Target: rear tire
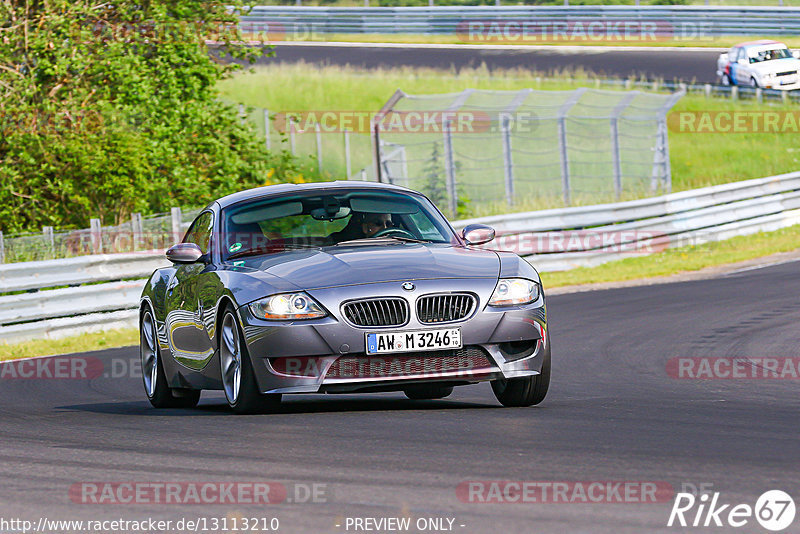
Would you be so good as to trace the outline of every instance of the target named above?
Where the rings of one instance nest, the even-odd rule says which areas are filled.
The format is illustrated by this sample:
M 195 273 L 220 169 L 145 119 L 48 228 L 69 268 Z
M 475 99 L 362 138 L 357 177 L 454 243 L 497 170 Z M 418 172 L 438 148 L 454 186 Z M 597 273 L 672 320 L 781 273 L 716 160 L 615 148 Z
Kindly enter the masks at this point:
M 169 387 L 164 372 L 154 320 L 151 312 L 148 308 L 142 315 L 140 323 L 140 353 L 144 387 L 148 399 L 152 406 L 159 409 L 176 408 L 194 408 L 200 400 L 201 390 L 181 389 L 174 389 Z
M 449 396 L 454 390 L 453 386 L 423 385 L 404 389 L 404 393 L 406 397 L 412 400 L 426 400 L 441 399 Z
M 551 366 L 549 344 L 549 335 L 547 341 L 548 348 L 545 352 L 540 375 L 520 378 L 495 380 L 491 382 L 492 389 L 498 401 L 505 407 L 526 407 L 539 404 L 544 400 L 549 389 Z
M 223 388 L 229 407 L 237 414 L 267 413 L 276 410 L 280 404 L 281 394 L 262 394 L 257 384 L 251 360 L 244 341 L 237 317 L 233 309 L 229 306 L 224 310 L 220 331 L 220 369 Z
M 723 73 L 720 80 L 721 85 L 726 86 L 734 85 L 733 84 L 728 74 L 724 73 Z

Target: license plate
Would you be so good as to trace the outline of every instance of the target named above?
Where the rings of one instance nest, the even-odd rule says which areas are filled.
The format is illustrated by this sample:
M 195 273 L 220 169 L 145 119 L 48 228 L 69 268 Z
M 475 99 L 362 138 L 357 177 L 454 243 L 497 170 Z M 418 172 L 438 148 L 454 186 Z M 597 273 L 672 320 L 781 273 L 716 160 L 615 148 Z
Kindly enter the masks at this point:
M 366 334 L 367 354 L 377 354 L 454 349 L 462 348 L 461 328 L 451 328 L 449 329 L 406 331 L 371 333 Z

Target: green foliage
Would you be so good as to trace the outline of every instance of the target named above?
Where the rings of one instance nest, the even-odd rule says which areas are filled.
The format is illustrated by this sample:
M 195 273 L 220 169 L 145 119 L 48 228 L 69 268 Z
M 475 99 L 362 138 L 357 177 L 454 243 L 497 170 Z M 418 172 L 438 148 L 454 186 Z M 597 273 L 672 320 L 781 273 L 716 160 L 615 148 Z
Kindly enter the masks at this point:
M 235 110 L 217 98 L 216 85 L 237 67 L 219 60 L 224 55 L 247 62 L 268 53 L 268 48 L 238 46 L 236 17 L 224 7 L 237 2 L 146 0 L 122 0 L 112 4 L 75 0 L 23 1 L 0 0 L 0 187 L 0 228 L 7 232 L 38 228 L 42 225 L 87 227 L 90 217 L 100 217 L 105 225 L 127 220 L 131 212 L 167 211 L 170 206 L 198 206 L 223 193 L 290 178 L 297 171 L 289 154 L 266 154 L 249 125 L 241 125 Z M 217 41 L 220 47 L 211 55 L 205 41 Z

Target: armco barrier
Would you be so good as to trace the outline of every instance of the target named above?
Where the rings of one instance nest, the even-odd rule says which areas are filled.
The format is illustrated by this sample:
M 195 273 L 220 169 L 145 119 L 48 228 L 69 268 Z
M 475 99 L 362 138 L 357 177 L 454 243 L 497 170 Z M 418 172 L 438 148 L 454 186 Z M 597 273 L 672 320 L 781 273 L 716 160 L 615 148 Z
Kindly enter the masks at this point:
M 566 246 L 559 250 L 529 250 L 524 248 L 506 247 L 524 256 L 540 271 L 554 271 L 596 265 L 629 256 L 632 249 L 637 254 L 644 254 L 670 247 L 714 241 L 761 231 L 770 231 L 800 223 L 800 172 L 727 184 L 640 200 L 610 204 L 520 213 L 458 221 L 453 224 L 458 230 L 471 223 L 489 224 L 497 229 L 498 239 L 486 247 L 503 249 L 510 237 L 562 237 L 574 233 L 623 236 L 607 247 L 595 241 L 565 240 Z M 168 263 L 160 252 L 88 256 L 58 260 L 0 265 L 0 293 L 14 293 L 0 296 L 0 340 L 8 342 L 37 338 L 52 338 L 93 330 L 136 326 L 138 298 L 145 279 L 155 269 Z
M 382 34 L 455 35 L 471 21 L 476 22 L 500 21 L 509 22 L 533 21 L 548 24 L 555 22 L 578 23 L 651 23 L 662 38 L 695 40 L 723 35 L 797 35 L 800 30 L 800 8 L 780 7 L 640 6 L 447 6 L 425 7 L 321 7 L 257 6 L 241 17 L 241 26 L 244 32 L 270 34 L 270 40 L 291 39 L 307 39 L 311 36 L 330 34 Z

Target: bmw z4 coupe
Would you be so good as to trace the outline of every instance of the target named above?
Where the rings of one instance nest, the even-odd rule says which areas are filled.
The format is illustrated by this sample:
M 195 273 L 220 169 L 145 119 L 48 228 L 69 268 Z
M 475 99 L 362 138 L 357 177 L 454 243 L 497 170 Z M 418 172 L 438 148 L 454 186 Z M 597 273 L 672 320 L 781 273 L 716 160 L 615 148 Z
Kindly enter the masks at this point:
M 140 302 L 140 347 L 145 393 L 156 408 L 195 407 L 203 390 L 223 390 L 230 408 L 239 414 L 276 410 L 283 394 L 403 391 L 410 399 L 440 399 L 452 394 L 453 387 L 489 381 L 497 399 L 503 406 L 530 406 L 543 401 L 550 382 L 550 347 L 544 294 L 537 270 L 516 254 L 477 247 L 495 239 L 492 227 L 471 224 L 458 233 L 425 195 L 394 185 L 350 181 L 344 182 L 270 186 L 236 193 L 212 202 L 196 217 L 183 239 L 165 253 L 172 266 L 156 270 L 145 285 Z

